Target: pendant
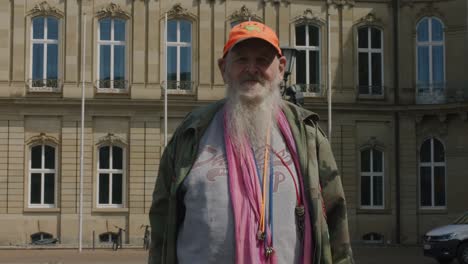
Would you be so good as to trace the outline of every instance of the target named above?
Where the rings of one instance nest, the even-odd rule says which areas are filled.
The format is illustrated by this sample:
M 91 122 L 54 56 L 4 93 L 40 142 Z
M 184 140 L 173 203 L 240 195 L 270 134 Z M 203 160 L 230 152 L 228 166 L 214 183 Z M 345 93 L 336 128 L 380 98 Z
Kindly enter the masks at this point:
M 265 232 L 263 232 L 259 230 L 257 233 L 257 240 L 263 241 L 265 238 Z
M 265 250 L 265 256 L 268 258 L 272 255 L 274 254 L 274 250 L 273 247 L 266 247 Z

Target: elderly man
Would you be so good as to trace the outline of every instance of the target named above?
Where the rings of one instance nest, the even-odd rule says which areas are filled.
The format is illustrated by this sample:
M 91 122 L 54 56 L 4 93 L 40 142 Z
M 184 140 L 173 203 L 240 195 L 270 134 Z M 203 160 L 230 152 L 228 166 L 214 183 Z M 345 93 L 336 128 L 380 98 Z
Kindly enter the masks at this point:
M 317 124 L 317 115 L 281 100 L 280 84 L 283 77 L 286 60 L 282 55 L 277 36 L 270 28 L 260 23 L 248 21 L 234 27 L 224 48 L 223 57 L 217 61 L 228 91 L 226 99 L 196 110 L 188 115 L 174 134 L 162 157 L 150 212 L 152 239 L 149 263 L 235 263 L 239 264 L 272 263 L 353 263 L 349 239 L 345 200 L 340 177 L 329 145 Z

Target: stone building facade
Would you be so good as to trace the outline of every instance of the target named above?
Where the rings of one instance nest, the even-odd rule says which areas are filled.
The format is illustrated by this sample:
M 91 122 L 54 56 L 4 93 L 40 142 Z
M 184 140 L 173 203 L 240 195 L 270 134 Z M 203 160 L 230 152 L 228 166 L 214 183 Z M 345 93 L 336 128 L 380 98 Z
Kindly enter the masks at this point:
M 464 188 L 468 183 L 468 76 L 465 72 L 468 56 L 468 5 L 466 0 L 187 0 L 172 1 L 166 0 L 10 0 L 0 3 L 0 245 L 23 245 L 44 237 L 58 238 L 63 245 L 77 245 L 78 237 L 81 113 L 81 91 L 84 71 L 86 106 L 85 110 L 83 236 L 84 245 L 105 243 L 114 237 L 118 227 L 124 227 L 124 242 L 140 245 L 146 223 L 160 157 L 164 147 L 164 80 L 167 71 L 168 101 L 168 136 L 190 110 L 224 97 L 225 89 L 217 67 L 217 62 L 231 26 L 246 19 L 262 21 L 277 31 L 282 46 L 296 47 L 299 51 L 288 85 L 295 84 L 304 92 L 304 107 L 320 114 L 322 126 L 326 131 L 331 120 L 332 147 L 341 172 L 348 203 L 349 224 L 353 241 L 385 242 L 410 244 L 419 243 L 424 232 L 437 225 L 446 223 L 467 209 L 468 195 Z M 332 91 L 332 120 L 327 118 L 327 87 Z M 164 35 L 164 17 L 168 13 L 167 50 Z

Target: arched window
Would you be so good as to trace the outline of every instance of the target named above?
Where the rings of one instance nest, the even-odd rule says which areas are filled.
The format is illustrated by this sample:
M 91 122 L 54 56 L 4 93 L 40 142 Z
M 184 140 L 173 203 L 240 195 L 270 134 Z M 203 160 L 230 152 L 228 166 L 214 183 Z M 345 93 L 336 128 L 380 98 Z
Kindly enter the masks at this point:
M 98 185 L 97 187 L 98 207 L 123 207 L 125 195 L 125 161 L 124 148 L 115 145 L 109 144 L 107 145 L 103 145 L 98 148 Z
M 445 43 L 444 32 L 444 25 L 442 21 L 435 17 L 424 17 L 419 22 L 416 29 L 417 33 L 417 55 L 417 88 L 418 94 L 423 93 L 442 93 L 445 86 L 445 52 L 444 47 Z
M 126 92 L 128 85 L 127 70 L 126 65 L 129 63 L 126 61 L 127 55 L 126 19 L 105 17 L 99 20 L 98 33 L 98 76 L 98 89 L 102 92 Z
M 53 91 L 59 88 L 59 38 L 59 20 L 52 16 L 37 16 L 31 19 L 31 50 L 30 79 L 31 77 L 30 86 L 32 90 L 44 90 Z
M 300 86 L 303 92 L 310 93 L 321 93 L 320 86 L 321 82 L 320 73 L 321 72 L 320 61 L 321 48 L 320 41 L 320 28 L 313 24 L 299 24 L 295 26 L 295 47 L 298 51 L 296 58 L 296 84 Z
M 167 88 L 173 90 L 191 91 L 193 89 L 192 62 L 192 24 L 189 20 L 181 19 L 169 19 L 167 27 L 167 83 Z
M 55 147 L 45 144 L 37 144 L 39 145 L 34 145 L 30 148 L 29 171 L 29 207 L 38 208 L 52 208 L 56 206 L 57 189 L 56 184 L 57 180 L 56 173 L 56 151 Z
M 420 149 L 419 158 L 420 191 L 420 207 L 445 207 L 446 203 L 446 196 L 445 155 L 444 145 L 436 138 L 429 138 L 423 142 Z
M 381 151 L 374 148 L 370 148 L 361 151 L 360 155 L 361 167 L 361 208 L 382 209 L 384 206 L 384 153 Z
M 359 95 L 383 95 L 383 36 L 382 32 L 379 28 L 371 26 L 363 26 L 358 29 L 358 67 L 359 91 Z

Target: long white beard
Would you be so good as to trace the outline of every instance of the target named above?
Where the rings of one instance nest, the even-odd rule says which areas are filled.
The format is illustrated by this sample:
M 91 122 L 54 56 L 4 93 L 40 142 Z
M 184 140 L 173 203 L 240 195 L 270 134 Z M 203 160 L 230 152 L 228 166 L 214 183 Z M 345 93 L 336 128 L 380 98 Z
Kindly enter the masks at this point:
M 241 93 L 239 87 L 231 82 L 227 84 L 227 112 L 226 116 L 227 120 L 227 128 L 230 130 L 231 138 L 235 147 L 239 147 L 244 145 L 244 139 L 249 140 L 253 148 L 257 149 L 265 145 L 267 131 L 270 129 L 275 129 L 276 123 L 276 113 L 280 110 L 282 102 L 280 91 L 280 86 L 281 78 L 279 77 L 271 82 L 264 82 L 262 89 L 266 89 L 260 96 L 250 100 L 246 99 Z

